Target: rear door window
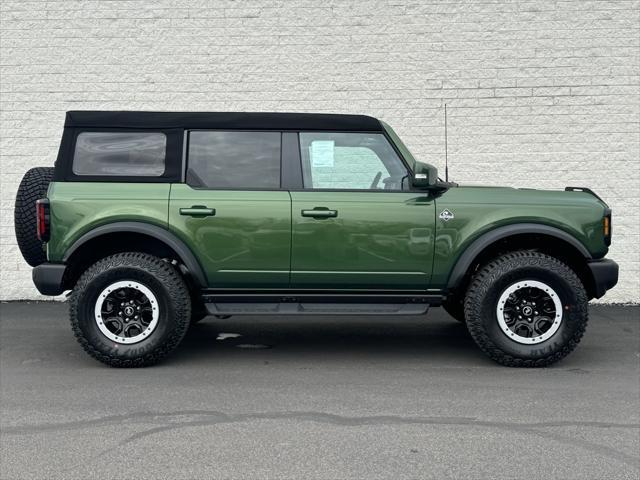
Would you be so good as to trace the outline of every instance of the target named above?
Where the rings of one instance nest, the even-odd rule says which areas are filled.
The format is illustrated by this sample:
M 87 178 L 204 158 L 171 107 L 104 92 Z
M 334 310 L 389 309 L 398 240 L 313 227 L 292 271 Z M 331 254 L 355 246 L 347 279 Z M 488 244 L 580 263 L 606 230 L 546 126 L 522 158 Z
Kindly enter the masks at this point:
M 216 189 L 280 189 L 281 153 L 281 132 L 205 131 L 192 131 L 189 133 L 187 183 L 194 187 Z
M 164 175 L 167 144 L 167 139 L 165 134 L 161 132 L 82 132 L 77 136 L 72 168 L 74 175 L 85 176 L 125 176 L 158 177 Z

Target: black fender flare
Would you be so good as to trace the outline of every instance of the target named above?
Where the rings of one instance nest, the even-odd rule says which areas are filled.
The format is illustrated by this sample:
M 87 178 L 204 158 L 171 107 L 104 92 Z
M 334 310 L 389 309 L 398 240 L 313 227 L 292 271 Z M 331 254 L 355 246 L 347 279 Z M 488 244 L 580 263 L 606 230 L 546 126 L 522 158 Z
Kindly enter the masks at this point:
M 543 224 L 529 223 L 518 223 L 496 228 L 483 234 L 475 240 L 469 245 L 458 259 L 449 277 L 447 284 L 447 289 L 455 289 L 461 282 L 475 258 L 486 248 L 498 240 L 514 235 L 523 234 L 541 234 L 555 237 L 566 242 L 571 245 L 584 256 L 586 261 L 593 258 L 587 248 L 578 240 L 570 234 L 558 228 Z
M 66 252 L 63 258 L 63 262 L 67 263 L 74 253 L 87 242 L 106 234 L 116 233 L 120 232 L 125 233 L 137 233 L 147 235 L 155 238 L 161 241 L 177 253 L 177 254 L 189 273 L 201 288 L 207 288 L 207 282 L 205 273 L 197 259 L 189 247 L 181 240 L 177 236 L 166 229 L 156 225 L 142 222 L 114 222 L 99 226 L 86 233 L 76 240 Z

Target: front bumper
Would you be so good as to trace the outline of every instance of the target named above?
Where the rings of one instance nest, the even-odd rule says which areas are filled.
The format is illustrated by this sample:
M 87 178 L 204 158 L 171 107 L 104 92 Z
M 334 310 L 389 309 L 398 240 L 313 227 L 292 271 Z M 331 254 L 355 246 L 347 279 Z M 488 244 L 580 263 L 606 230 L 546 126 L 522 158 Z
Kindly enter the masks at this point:
M 619 266 L 615 261 L 608 259 L 600 259 L 598 260 L 591 261 L 587 264 L 591 272 L 593 280 L 593 289 L 592 293 L 595 298 L 601 298 L 606 292 L 617 284 L 618 280 Z
M 48 263 L 44 263 L 33 268 L 32 273 L 32 278 L 35 285 L 39 292 L 44 295 L 56 296 L 62 294 L 64 291 L 64 276 L 67 268 L 65 264 Z

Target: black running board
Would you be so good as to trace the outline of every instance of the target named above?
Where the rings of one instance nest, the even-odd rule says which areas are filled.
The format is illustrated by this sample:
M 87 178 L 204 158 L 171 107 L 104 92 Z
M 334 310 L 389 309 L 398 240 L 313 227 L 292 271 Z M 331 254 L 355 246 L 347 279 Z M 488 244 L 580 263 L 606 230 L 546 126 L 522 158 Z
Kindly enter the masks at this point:
M 421 315 L 427 313 L 431 304 L 440 304 L 441 296 L 420 295 L 416 296 L 388 295 L 362 295 L 303 294 L 292 296 L 286 296 L 270 294 L 204 294 L 202 298 L 209 314 L 214 315 L 365 315 Z
M 205 304 L 207 310 L 210 315 L 253 315 L 257 314 L 264 315 L 418 315 L 425 314 L 429 309 L 429 304 L 350 304 L 312 303 L 245 303 L 217 302 Z

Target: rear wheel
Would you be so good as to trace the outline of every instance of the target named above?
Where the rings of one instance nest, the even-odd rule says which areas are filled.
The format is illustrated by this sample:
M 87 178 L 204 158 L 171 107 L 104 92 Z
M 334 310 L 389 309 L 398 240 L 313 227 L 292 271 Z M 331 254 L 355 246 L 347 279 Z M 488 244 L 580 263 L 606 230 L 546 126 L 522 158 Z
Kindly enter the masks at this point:
M 93 265 L 82 275 L 72 293 L 70 303 L 70 319 L 75 336 L 86 352 L 103 363 L 117 367 L 137 367 L 155 364 L 171 353 L 183 339 L 191 321 L 191 300 L 186 284 L 174 266 L 156 257 L 141 253 L 121 253 L 106 258 Z
M 506 366 L 525 367 L 540 367 L 552 364 L 569 354 L 579 343 L 584 333 L 588 319 L 588 298 L 580 279 L 569 267 L 557 259 L 537 252 L 523 251 L 506 254 L 492 261 L 474 276 L 465 299 L 465 313 L 467 326 L 471 335 L 480 348 L 492 359 Z
M 37 167 L 27 171 L 23 177 L 17 191 L 14 209 L 14 225 L 17 242 L 22 255 L 26 262 L 31 266 L 37 266 L 47 261 L 44 245 L 37 237 L 36 226 L 36 201 L 46 196 L 49 185 L 53 177 L 54 169 L 49 167 Z

